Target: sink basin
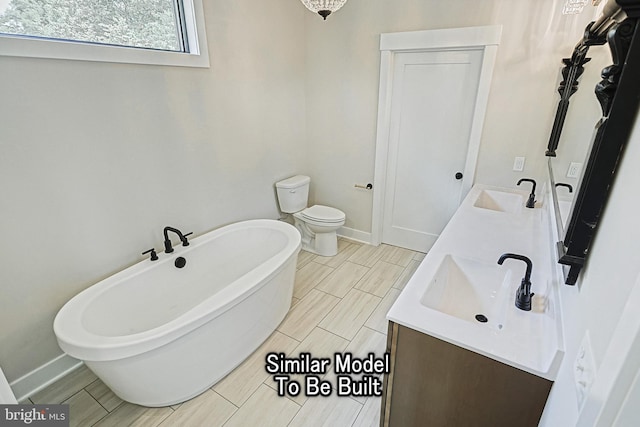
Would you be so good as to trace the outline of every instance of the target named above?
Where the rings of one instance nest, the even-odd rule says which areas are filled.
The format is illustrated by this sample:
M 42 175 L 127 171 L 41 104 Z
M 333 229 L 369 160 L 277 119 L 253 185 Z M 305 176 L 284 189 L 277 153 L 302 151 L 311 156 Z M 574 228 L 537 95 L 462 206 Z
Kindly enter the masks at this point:
M 450 255 L 446 255 L 443 260 L 420 301 L 422 305 L 460 319 L 476 323 L 483 323 L 492 328 L 499 330 L 503 329 L 507 308 L 509 304 L 513 305 L 512 296 L 510 290 L 511 274 L 510 270 L 503 268 L 499 265 Z
M 520 194 L 494 190 L 482 190 L 472 206 L 479 208 L 502 212 L 512 213 L 516 213 L 520 212 L 525 202 L 524 197 Z

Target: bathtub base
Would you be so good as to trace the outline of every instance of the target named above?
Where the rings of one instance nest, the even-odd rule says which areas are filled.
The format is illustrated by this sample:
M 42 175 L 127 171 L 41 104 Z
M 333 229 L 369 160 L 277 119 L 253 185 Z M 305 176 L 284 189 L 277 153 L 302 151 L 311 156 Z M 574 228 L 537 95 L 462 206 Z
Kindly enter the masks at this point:
M 291 304 L 297 256 L 297 252 L 279 272 L 255 292 L 215 319 L 158 349 L 125 359 L 108 361 L 85 361 L 86 365 L 119 397 L 128 402 L 149 407 L 161 407 L 181 403 L 202 393 L 222 379 L 256 350 L 275 330 L 286 315 Z

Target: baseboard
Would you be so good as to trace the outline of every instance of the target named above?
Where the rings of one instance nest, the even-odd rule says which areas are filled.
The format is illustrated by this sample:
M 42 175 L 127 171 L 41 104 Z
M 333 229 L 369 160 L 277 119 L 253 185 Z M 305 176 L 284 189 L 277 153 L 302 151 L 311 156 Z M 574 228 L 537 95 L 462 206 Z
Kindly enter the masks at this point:
M 79 367 L 83 363 L 65 354 L 63 354 L 50 361 L 17 379 L 10 383 L 11 388 L 18 402 L 21 402 L 30 396 L 41 390 Z
M 337 232 L 338 235 L 344 238 L 367 244 L 372 244 L 372 236 L 370 232 L 366 232 L 343 226 Z

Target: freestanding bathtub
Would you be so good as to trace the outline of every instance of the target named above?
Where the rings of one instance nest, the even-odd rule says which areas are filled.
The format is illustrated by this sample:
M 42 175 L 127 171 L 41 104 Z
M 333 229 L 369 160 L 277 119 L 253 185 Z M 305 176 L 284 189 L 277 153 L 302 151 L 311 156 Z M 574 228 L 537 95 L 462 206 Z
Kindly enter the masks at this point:
M 166 406 L 190 399 L 215 384 L 244 360 L 275 330 L 290 308 L 297 257 L 301 239 L 298 231 L 288 223 L 272 220 L 250 220 L 223 227 L 193 239 L 187 247 L 176 245 L 173 254 L 160 253 L 157 261 L 144 260 L 86 289 L 64 305 L 54 320 L 54 330 L 60 347 L 69 355 L 81 360 L 122 400 L 146 406 Z M 182 269 L 174 265 L 176 257 L 184 257 L 187 263 Z

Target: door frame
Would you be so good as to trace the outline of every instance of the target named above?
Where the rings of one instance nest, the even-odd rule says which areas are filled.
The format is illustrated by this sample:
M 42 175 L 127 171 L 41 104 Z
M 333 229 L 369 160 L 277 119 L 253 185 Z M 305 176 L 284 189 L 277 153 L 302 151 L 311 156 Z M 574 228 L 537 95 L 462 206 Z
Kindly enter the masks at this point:
M 391 105 L 393 90 L 393 70 L 396 54 L 406 52 L 451 51 L 465 49 L 477 49 L 483 51 L 483 56 L 474 111 L 472 118 L 471 130 L 462 186 L 461 199 L 467 194 L 473 184 L 482 132 L 497 50 L 502 35 L 502 25 L 405 32 L 381 34 L 380 41 L 381 60 L 376 145 L 374 175 L 371 243 L 376 246 L 381 243 L 386 189 L 386 180 L 391 119 Z

